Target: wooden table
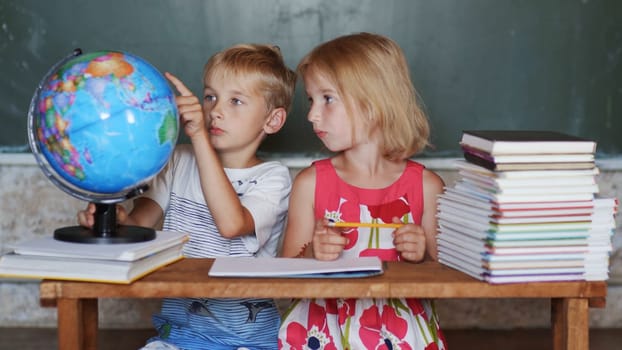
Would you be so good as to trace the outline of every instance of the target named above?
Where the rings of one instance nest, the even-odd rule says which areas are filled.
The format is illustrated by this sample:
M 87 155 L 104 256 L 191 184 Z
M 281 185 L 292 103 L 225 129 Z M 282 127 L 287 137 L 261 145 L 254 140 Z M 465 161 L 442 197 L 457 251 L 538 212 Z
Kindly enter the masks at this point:
M 47 280 L 40 284 L 40 298 L 43 306 L 56 306 L 58 315 L 58 335 L 59 349 L 67 350 L 80 349 L 96 349 L 98 326 L 98 298 L 219 297 L 239 298 L 254 297 L 290 298 L 333 297 L 411 297 L 436 299 L 443 298 L 542 298 L 551 300 L 551 317 L 554 349 L 588 349 L 589 318 L 588 307 L 604 307 L 607 290 L 606 282 L 548 282 L 493 285 L 479 281 L 458 271 L 437 263 L 408 264 L 404 263 L 388 263 L 385 273 L 381 276 L 353 279 L 304 279 L 238 278 L 208 277 L 213 259 L 184 259 L 161 269 L 129 285 Z

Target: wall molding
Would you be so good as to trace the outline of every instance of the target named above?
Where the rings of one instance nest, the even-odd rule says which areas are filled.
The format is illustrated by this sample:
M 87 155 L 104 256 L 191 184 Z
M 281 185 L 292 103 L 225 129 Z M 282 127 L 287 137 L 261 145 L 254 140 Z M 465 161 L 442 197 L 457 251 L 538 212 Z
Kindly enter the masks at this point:
M 0 153 L 0 166 L 32 166 L 36 165 L 36 161 L 34 157 L 31 153 Z M 417 161 L 425 165 L 427 168 L 435 170 L 456 170 L 454 163 L 458 158 L 413 158 Z M 271 159 L 278 160 L 288 167 L 294 169 L 299 168 L 303 168 L 311 164 L 312 161 L 319 159 L 318 157 L 296 156 L 286 155 L 286 156 L 270 158 Z M 618 156 L 599 159 L 596 159 L 596 164 L 601 171 L 622 171 L 622 156 Z

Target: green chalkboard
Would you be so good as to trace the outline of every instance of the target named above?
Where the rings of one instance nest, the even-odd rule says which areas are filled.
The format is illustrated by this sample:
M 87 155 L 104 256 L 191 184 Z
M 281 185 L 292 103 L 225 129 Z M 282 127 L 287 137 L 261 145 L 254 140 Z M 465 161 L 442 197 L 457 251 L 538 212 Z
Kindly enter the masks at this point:
M 201 93 L 201 74 L 204 63 L 211 54 L 232 44 L 243 42 L 273 43 L 281 48 L 289 65 L 295 67 L 299 59 L 315 45 L 339 35 L 362 31 L 376 32 L 392 37 L 402 46 L 408 58 L 413 78 L 431 121 L 433 147 L 426 152 L 426 156 L 455 156 L 459 154 L 458 142 L 463 129 L 547 129 L 561 131 L 597 140 L 599 156 L 622 155 L 622 43 L 622 2 L 615 0 L 523 0 L 403 0 L 399 1 L 305 0 L 117 0 L 97 1 L 75 0 L 0 0 L 0 152 L 28 152 L 26 131 L 27 109 L 36 86 L 52 65 L 79 46 L 84 52 L 100 50 L 124 50 L 143 57 L 161 70 L 175 73 L 196 93 Z M 316 139 L 306 118 L 305 99 L 299 89 L 293 110 L 283 131 L 265 141 L 263 151 L 304 155 L 322 153 L 321 144 Z

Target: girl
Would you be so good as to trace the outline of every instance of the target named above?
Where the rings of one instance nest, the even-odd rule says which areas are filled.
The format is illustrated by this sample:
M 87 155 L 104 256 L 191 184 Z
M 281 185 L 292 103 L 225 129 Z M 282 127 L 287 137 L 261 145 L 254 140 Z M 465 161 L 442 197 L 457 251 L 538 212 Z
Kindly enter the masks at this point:
M 293 184 L 282 256 L 305 256 L 323 260 L 331 260 L 349 256 L 377 256 L 386 261 L 402 261 L 414 263 L 437 259 L 436 232 L 436 196 L 441 193 L 444 185 L 441 178 L 421 165 L 407 159 L 428 145 L 429 128 L 427 119 L 418 103 L 404 54 L 397 44 L 388 38 L 376 34 L 362 33 L 340 37 L 320 45 L 303 58 L 298 67 L 310 104 L 308 119 L 313 125 L 313 130 L 334 156 L 314 163 L 299 173 Z M 285 349 L 429 349 L 446 348 L 432 301 L 413 299 L 307 299 L 295 301 L 285 314 L 279 334 L 279 347 Z M 329 226 L 329 222 L 403 223 L 398 229 L 376 228 L 355 228 L 339 229 Z

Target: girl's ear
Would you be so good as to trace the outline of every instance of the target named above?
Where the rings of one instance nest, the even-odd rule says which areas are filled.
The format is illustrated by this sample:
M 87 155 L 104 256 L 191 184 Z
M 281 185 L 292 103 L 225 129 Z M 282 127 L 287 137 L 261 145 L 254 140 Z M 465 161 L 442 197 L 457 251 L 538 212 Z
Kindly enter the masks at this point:
M 286 118 L 287 112 L 283 107 L 273 109 L 267 119 L 263 129 L 266 134 L 273 134 L 279 131 L 284 125 Z

